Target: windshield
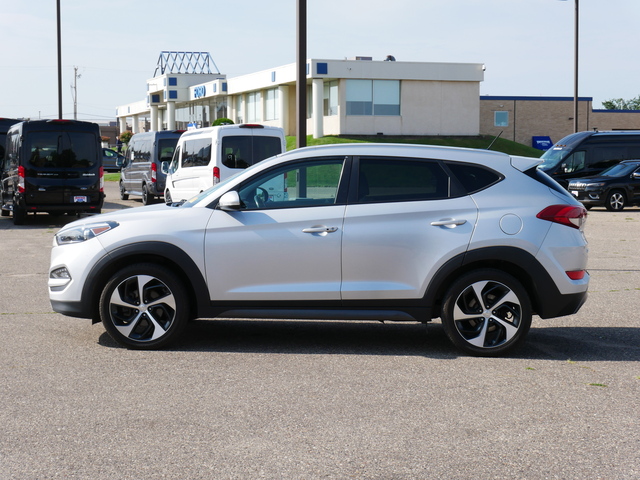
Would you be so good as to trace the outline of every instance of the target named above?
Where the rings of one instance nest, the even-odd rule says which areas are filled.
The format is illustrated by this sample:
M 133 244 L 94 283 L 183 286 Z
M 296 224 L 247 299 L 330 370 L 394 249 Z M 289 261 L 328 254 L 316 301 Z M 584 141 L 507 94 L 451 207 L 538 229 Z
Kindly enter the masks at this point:
M 639 166 L 636 164 L 621 164 L 623 163 L 612 166 L 601 173 L 601 176 L 610 177 L 621 177 L 629 175 Z
M 557 165 L 571 153 L 571 147 L 553 147 L 546 151 L 541 157 L 543 161 L 538 167 L 544 170 L 549 170 Z

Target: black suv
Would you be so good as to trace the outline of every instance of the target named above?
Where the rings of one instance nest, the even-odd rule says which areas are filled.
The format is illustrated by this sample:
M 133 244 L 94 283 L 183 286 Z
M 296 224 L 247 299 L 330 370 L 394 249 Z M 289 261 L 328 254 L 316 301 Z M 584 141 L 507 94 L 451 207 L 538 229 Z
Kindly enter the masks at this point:
M 621 211 L 626 206 L 640 204 L 640 160 L 626 160 L 609 168 L 598 175 L 575 179 L 571 180 L 567 189 L 581 202 L 588 208 L 595 206 L 603 206 L 610 211 Z

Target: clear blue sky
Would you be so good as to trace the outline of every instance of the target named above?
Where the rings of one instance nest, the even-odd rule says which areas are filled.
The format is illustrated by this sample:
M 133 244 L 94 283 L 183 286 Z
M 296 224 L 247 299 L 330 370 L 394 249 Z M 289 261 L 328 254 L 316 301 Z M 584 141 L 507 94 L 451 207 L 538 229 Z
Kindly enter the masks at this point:
M 480 86 L 481 95 L 573 96 L 573 52 L 575 0 L 345 0 L 308 0 L 308 58 L 342 59 L 362 55 L 382 60 L 390 53 L 399 61 L 485 63 L 485 80 Z M 160 51 L 209 51 L 220 72 L 232 77 L 295 62 L 296 48 L 296 0 L 192 0 L 188 2 L 161 0 L 61 0 L 62 18 L 63 109 L 65 117 L 73 117 L 72 89 L 74 65 L 78 67 L 78 118 L 96 121 L 114 120 L 116 106 L 145 99 L 147 79 L 152 78 Z M 0 0 L 0 117 L 56 118 L 57 114 L 56 0 Z M 640 95 L 640 27 L 640 0 L 580 0 L 580 96 L 594 97 L 594 108 L 600 108 L 601 102 L 613 98 L 633 98 Z

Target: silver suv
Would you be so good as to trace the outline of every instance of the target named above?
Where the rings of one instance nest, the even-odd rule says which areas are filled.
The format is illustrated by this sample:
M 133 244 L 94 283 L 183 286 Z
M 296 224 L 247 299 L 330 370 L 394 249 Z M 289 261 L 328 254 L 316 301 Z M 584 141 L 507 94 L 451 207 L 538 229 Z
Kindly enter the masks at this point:
M 154 205 L 106 214 L 73 222 L 55 234 L 48 286 L 54 311 L 101 322 L 115 340 L 128 348 L 149 349 L 164 347 L 177 338 L 192 318 L 239 318 L 345 319 L 426 322 L 439 317 L 450 340 L 467 353 L 486 356 L 503 354 L 522 342 L 530 327 L 533 315 L 548 318 L 576 313 L 586 299 L 589 277 L 586 271 L 587 246 L 583 231 L 587 210 L 537 167 L 541 160 L 479 150 L 401 145 L 357 144 L 298 149 L 263 161 L 182 204 Z

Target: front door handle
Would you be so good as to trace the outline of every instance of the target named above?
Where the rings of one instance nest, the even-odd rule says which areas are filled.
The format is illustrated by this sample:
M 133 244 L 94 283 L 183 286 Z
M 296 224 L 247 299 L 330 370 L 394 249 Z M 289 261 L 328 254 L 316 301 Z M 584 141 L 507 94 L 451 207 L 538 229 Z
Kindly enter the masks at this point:
M 447 218 L 449 219 L 444 219 L 437 221 L 430 222 L 432 226 L 443 226 L 447 228 L 454 228 L 458 226 L 462 225 L 466 223 L 466 219 L 459 219 Z
M 324 234 L 336 232 L 339 228 L 337 227 L 316 226 L 303 229 L 303 233 L 320 234 Z

